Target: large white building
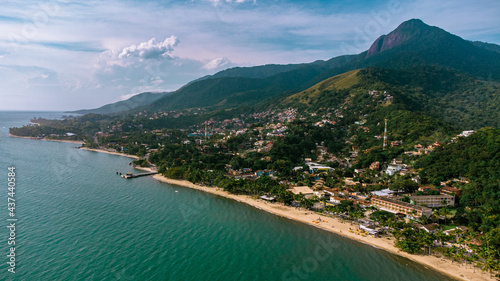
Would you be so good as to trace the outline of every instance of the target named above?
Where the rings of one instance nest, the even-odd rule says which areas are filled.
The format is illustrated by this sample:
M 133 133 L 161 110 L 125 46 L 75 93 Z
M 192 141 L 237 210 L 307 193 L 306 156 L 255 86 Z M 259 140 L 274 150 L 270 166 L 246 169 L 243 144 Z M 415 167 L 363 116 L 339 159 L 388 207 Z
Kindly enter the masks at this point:
M 430 216 L 432 212 L 432 209 L 426 207 L 415 205 L 409 203 L 394 199 L 381 197 L 373 197 L 372 200 L 372 205 L 382 210 L 396 214 L 399 213 L 407 215 L 409 217 L 419 218 L 424 215 Z
M 445 206 L 454 206 L 455 204 L 455 196 L 446 195 L 442 194 L 443 195 L 430 195 L 410 196 L 410 201 L 415 204 L 417 205 L 421 205 L 423 204 L 430 208 L 443 207 L 442 203 L 444 199 L 446 202 Z

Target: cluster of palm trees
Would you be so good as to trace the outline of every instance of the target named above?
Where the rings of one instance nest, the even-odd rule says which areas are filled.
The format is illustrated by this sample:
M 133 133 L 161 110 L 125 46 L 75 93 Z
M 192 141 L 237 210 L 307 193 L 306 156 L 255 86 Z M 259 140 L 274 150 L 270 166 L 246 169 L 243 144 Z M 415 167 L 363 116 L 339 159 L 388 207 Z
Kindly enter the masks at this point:
M 421 229 L 417 229 L 414 224 L 404 222 L 392 216 L 385 220 L 378 220 L 380 224 L 384 225 L 389 227 L 390 231 L 396 240 L 395 246 L 403 251 L 414 254 L 423 253 L 430 255 L 433 251 L 438 252 L 455 262 L 464 263 L 466 267 L 468 264 L 474 268 L 479 268 L 484 272 L 488 272 L 497 276 L 500 272 L 500 261 L 497 259 L 500 255 L 500 250 L 494 247 L 490 247 L 489 242 L 491 238 L 488 234 L 483 238 L 487 241 L 485 246 L 474 242 L 476 235 L 475 233 L 463 233 L 456 229 L 448 234 L 440 230 L 433 233 Z M 451 246 L 443 246 L 447 242 Z M 441 245 L 436 247 L 436 241 Z

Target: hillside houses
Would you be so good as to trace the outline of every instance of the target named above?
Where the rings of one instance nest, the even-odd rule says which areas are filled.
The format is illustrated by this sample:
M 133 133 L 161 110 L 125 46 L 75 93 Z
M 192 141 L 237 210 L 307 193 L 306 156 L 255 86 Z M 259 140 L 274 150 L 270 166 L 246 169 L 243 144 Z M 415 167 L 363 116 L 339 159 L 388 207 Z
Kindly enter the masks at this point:
M 397 172 L 401 171 L 404 167 L 403 165 L 391 163 L 392 164 L 389 164 L 385 172 L 390 176 L 394 176 Z

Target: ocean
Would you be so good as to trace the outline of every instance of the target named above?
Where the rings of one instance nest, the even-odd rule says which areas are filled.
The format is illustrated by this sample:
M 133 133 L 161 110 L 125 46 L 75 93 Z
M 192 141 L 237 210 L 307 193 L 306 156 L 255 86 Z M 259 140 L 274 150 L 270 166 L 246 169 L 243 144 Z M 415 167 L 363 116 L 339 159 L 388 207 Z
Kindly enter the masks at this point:
M 192 189 L 161 183 L 148 176 L 127 180 L 115 174 L 133 171 L 130 158 L 75 149 L 76 144 L 8 137 L 8 127 L 27 125 L 31 117 L 59 118 L 63 113 L 51 112 L 0 112 L 0 216 L 1 220 L 0 243 L 1 262 L 0 280 L 222 280 L 407 280 L 454 280 L 412 261 L 363 244 L 352 241 L 320 229 L 267 213 L 244 204 Z M 14 239 L 10 239 L 8 200 L 8 167 L 15 167 L 15 222 Z M 8 243 L 15 240 L 15 273 L 9 272 L 10 247 Z

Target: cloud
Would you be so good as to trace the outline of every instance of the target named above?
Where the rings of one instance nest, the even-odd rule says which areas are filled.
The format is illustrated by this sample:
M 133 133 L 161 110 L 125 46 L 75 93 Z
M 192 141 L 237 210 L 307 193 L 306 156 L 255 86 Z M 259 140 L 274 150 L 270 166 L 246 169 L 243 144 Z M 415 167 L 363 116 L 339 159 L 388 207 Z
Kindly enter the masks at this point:
M 155 38 L 150 39 L 149 41 L 140 43 L 139 45 L 133 45 L 129 47 L 124 48 L 118 56 L 121 59 L 135 57 L 142 59 L 173 59 L 172 53 L 175 47 L 179 42 L 176 36 L 171 35 L 162 42 L 157 43 Z
M 133 93 L 131 94 L 123 95 L 119 97 L 119 101 L 124 101 L 129 99 L 136 95 L 141 94 L 139 93 Z
M 202 67 L 205 69 L 209 70 L 213 70 L 228 65 L 230 62 L 227 58 L 223 57 L 219 58 L 217 58 L 210 61 Z
M 253 2 L 251 3 L 256 4 L 257 1 L 255 0 L 207 0 L 212 3 L 214 4 L 212 5 L 220 5 L 220 4 L 225 2 L 226 3 L 236 3 Z
M 18 99 L 10 98 L 0 105 L 0 109 L 30 109 L 61 110 L 97 107 L 116 100 L 121 96 L 146 91 L 174 90 L 193 80 L 229 67 L 281 63 L 298 63 L 330 58 L 346 53 L 353 54 L 366 50 L 377 37 L 394 29 L 403 21 L 412 18 L 420 18 L 428 24 L 437 26 L 466 39 L 500 43 L 500 26 L 498 20 L 499 0 L 446 0 L 437 2 L 433 0 L 405 1 L 397 0 L 375 1 L 350 0 L 334 1 L 279 0 L 267 1 L 241 0 L 172 0 L 168 1 L 150 0 L 140 1 L 100 0 L 48 1 L 41 0 L 25 1 L 4 1 L 0 15 L 0 69 L 0 100 L 11 94 L 18 95 Z M 389 8 L 392 4 L 400 4 L 396 13 Z

